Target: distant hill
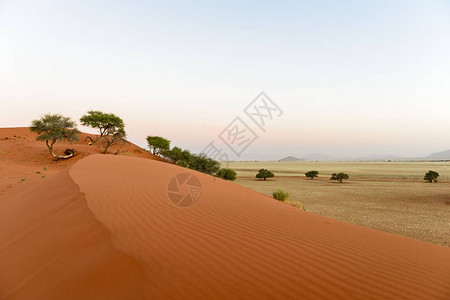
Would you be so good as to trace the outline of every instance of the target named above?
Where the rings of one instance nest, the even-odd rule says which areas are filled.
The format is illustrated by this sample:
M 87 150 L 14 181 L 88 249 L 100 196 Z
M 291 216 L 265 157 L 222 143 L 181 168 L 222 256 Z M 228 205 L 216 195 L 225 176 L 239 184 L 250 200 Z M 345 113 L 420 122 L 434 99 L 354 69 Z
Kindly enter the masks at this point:
M 446 151 L 437 152 L 430 155 L 425 158 L 427 159 L 450 159 L 450 150 L 446 150 Z
M 284 158 L 283 158 L 278 161 L 281 162 L 289 162 L 304 161 L 304 159 L 298 158 L 293 156 L 289 156 Z

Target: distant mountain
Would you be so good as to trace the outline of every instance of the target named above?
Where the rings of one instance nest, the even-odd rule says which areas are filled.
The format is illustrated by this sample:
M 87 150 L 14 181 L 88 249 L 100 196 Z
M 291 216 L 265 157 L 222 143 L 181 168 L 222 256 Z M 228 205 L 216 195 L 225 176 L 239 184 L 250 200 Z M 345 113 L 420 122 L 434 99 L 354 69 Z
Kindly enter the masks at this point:
M 283 158 L 278 161 L 281 162 L 289 162 L 304 161 L 304 159 L 298 158 L 293 156 L 289 156 L 284 158 Z
M 450 159 L 450 150 L 445 150 L 447 151 L 443 151 L 435 153 L 434 153 L 426 157 L 426 159 Z

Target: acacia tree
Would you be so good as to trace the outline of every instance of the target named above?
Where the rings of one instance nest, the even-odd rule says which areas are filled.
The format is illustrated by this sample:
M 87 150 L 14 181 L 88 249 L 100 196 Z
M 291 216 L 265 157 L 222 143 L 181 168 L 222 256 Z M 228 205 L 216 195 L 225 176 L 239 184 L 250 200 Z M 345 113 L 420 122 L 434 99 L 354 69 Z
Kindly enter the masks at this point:
M 260 169 L 256 175 L 255 177 L 260 179 L 261 177 L 264 180 L 266 180 L 266 178 L 272 178 L 276 176 L 270 171 L 266 169 Z
M 78 135 L 80 132 L 77 128 L 75 122 L 70 119 L 70 117 L 65 117 L 59 114 L 45 114 L 42 118 L 37 120 L 33 120 L 30 127 L 30 130 L 38 134 L 37 140 L 41 141 L 45 141 L 47 147 L 52 156 L 57 159 L 66 159 L 74 156 L 75 151 L 72 149 L 66 149 L 65 154 L 67 155 L 56 155 L 53 151 L 53 145 L 58 141 L 68 140 L 71 141 L 78 141 Z
M 342 181 L 349 178 L 349 175 L 345 173 L 333 173 L 331 176 L 330 180 L 336 180 L 340 182 L 341 184 L 342 182 Z
M 156 155 L 160 156 L 170 149 L 170 140 L 157 136 L 147 136 L 147 139 L 148 145 L 153 154 Z
M 104 113 L 100 111 L 89 111 L 79 119 L 82 125 L 98 129 L 100 134 L 93 142 L 94 143 L 101 139 L 103 143 L 104 152 L 102 153 L 107 153 L 107 151 L 110 146 L 124 142 L 126 135 L 125 128 L 124 130 L 125 125 L 122 119 L 114 114 L 110 113 Z
M 436 172 L 431 170 L 425 174 L 424 179 L 425 180 L 429 182 L 430 183 L 437 182 L 437 178 L 439 177 L 439 173 Z
M 317 171 L 309 171 L 305 173 L 305 176 L 309 178 L 311 178 L 312 181 L 314 177 L 318 177 L 319 172 Z

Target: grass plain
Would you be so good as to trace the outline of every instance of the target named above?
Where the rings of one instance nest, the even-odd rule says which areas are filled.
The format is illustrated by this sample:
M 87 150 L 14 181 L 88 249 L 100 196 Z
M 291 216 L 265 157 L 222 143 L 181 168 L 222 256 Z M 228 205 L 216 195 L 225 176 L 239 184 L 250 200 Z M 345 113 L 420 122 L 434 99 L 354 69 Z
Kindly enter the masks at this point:
M 299 202 L 310 212 L 340 220 L 450 247 L 450 162 L 230 162 L 228 166 L 236 171 L 238 176 L 236 183 L 272 197 L 272 191 L 279 188 L 290 193 L 290 201 Z M 255 173 L 261 168 L 266 168 L 275 173 L 276 177 L 265 181 L 255 179 Z M 350 179 L 341 184 L 329 180 L 330 174 L 337 172 L 344 172 L 350 174 Z M 438 183 L 429 184 L 422 180 L 424 174 L 429 170 L 437 171 L 440 175 Z M 319 177 L 313 180 L 305 178 L 304 173 L 311 170 L 319 171 Z

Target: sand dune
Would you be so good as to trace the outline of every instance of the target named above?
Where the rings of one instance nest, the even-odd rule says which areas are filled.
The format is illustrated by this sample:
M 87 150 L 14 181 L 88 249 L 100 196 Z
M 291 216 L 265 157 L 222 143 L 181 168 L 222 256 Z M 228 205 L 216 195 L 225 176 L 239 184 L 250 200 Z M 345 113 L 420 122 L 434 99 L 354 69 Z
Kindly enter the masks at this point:
M 122 156 L 93 155 L 83 159 L 44 182 L 27 183 L 22 190 L 11 190 L 0 196 L 0 299 L 450 299 L 450 248 L 435 245 L 315 215 L 287 205 L 237 185 L 176 166 L 152 160 Z M 191 207 L 187 199 L 175 198 L 169 195 L 185 195 L 190 194 L 195 203 Z M 181 185 L 187 179 L 193 186 Z M 173 203 L 184 203 L 181 208 Z
M 16 127 L 14 128 L 0 128 L 0 194 L 21 182 L 21 179 L 25 178 L 27 182 L 38 180 L 42 182 L 42 175 L 48 176 L 56 173 L 72 165 L 77 161 L 90 155 L 101 153 L 103 149 L 96 144 L 91 146 L 88 144 L 90 140 L 85 140 L 87 136 L 95 138 L 95 134 L 81 133 L 79 136 L 80 140 L 76 143 L 62 142 L 57 142 L 54 147 L 56 154 L 62 154 L 66 148 L 75 149 L 77 154 L 71 159 L 55 161 L 49 153 L 44 142 L 36 141 L 37 134 L 31 132 L 28 127 Z M 123 151 L 119 154 L 124 155 L 151 159 L 162 160 L 162 159 L 127 141 L 123 146 Z M 118 146 L 112 146 L 108 152 L 113 153 L 117 151 Z

